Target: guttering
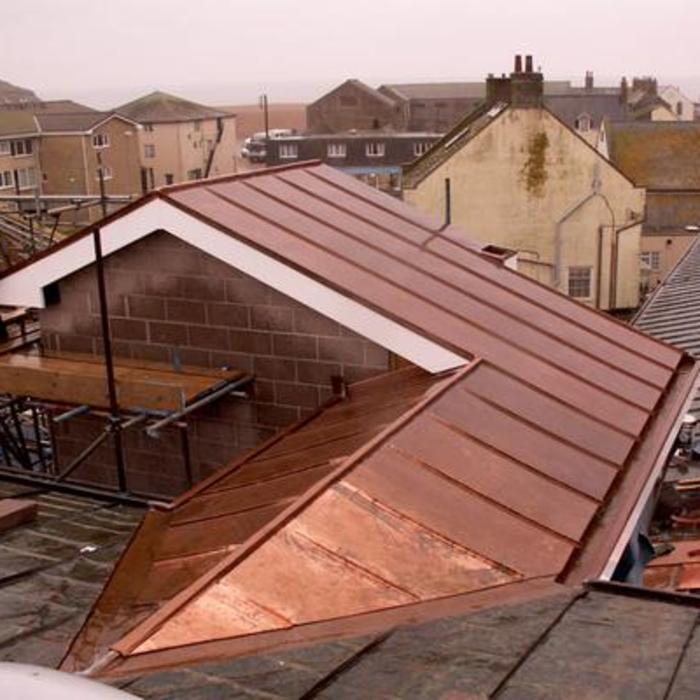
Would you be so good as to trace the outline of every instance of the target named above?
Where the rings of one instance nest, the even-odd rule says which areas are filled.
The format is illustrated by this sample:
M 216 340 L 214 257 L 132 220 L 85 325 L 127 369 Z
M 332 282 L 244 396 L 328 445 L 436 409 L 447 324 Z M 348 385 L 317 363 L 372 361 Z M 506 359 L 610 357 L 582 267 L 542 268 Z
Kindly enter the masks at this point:
M 626 547 L 646 508 L 653 491 L 662 475 L 670 452 L 676 440 L 683 418 L 688 411 L 693 400 L 700 389 L 700 373 L 696 373 L 692 388 L 688 393 L 659 453 L 653 468 L 639 496 L 605 565 L 598 578 L 605 581 L 611 580 Z
M 580 209 L 597 196 L 600 194 L 594 190 L 572 207 L 556 222 L 555 229 L 555 252 L 554 275 L 554 286 L 558 288 L 561 281 L 562 236 L 562 227 L 564 223 Z
M 643 217 L 617 229 L 615 229 L 613 217 L 614 244 L 611 259 L 611 265 L 609 291 L 610 295 L 609 302 L 609 308 L 614 310 L 617 299 L 617 285 L 619 261 L 619 240 L 620 234 L 644 222 L 645 218 Z

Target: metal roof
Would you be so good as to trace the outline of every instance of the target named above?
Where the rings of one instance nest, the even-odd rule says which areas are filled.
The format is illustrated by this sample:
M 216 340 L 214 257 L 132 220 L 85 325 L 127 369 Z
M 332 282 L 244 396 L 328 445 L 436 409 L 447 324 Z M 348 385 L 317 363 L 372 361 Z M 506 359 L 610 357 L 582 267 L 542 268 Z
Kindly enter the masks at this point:
M 608 570 L 623 547 L 668 452 L 698 369 L 686 355 L 507 268 L 453 227 L 443 229 L 432 218 L 325 165 L 310 163 L 166 188 L 112 216 L 112 222 L 157 199 L 165 203 L 148 226 L 167 229 L 167 214 L 174 206 L 225 241 L 236 240 L 295 271 L 378 315 L 376 323 L 408 329 L 467 362 L 448 375 L 430 376 L 415 370 L 357 386 L 344 402 L 304 424 L 255 455 L 273 463 L 281 481 L 229 485 L 217 494 L 225 479 L 237 480 L 249 467 L 237 465 L 191 492 L 173 512 L 152 511 L 101 600 L 108 612 L 118 609 L 122 586 L 146 590 L 156 537 L 167 545 L 156 583 L 167 588 L 139 609 L 147 618 L 121 642 L 99 636 L 106 629 L 100 608 L 82 638 L 114 645 L 125 668 L 132 662 L 173 664 L 206 651 L 214 639 L 237 643 L 239 651 L 269 633 L 300 635 L 315 625 L 381 613 L 409 616 L 414 606 L 488 593 L 498 599 L 514 588 L 557 579 L 576 582 Z M 89 643 L 71 663 L 88 664 L 94 649 Z M 382 386 L 358 415 L 356 400 Z M 89 229 L 47 255 L 79 245 Z M 287 479 L 301 464 L 319 473 Z M 140 618 L 130 612 L 120 619 L 134 625 Z M 304 464 L 319 448 L 323 461 Z M 107 630 L 117 635 L 124 629 L 110 623 Z M 12 270 L 2 280 L 12 285 Z
M 687 352 L 696 358 L 700 358 L 700 239 L 697 239 L 675 267 L 647 300 L 633 320 L 633 325 L 641 331 L 675 346 Z M 700 417 L 700 392 L 695 398 L 691 406 L 691 412 Z
M 643 482 L 645 455 L 631 452 L 636 438 L 598 417 L 584 416 L 487 362 L 478 361 L 437 378 L 410 368 L 352 386 L 348 397 L 242 462 L 225 469 L 181 499 L 171 512 L 154 512 L 125 557 L 72 652 L 68 668 L 86 667 L 109 643 L 119 656 L 107 672 L 120 674 L 206 658 L 211 644 L 221 642 L 230 654 L 251 652 L 263 634 L 286 633 L 313 639 L 315 624 L 403 608 L 410 618 L 412 605 L 444 600 L 459 608 L 463 597 L 486 591 L 508 597 L 510 588 L 524 583 L 548 585 L 598 576 L 629 513 L 623 505 Z M 140 624 L 117 642 L 114 637 L 140 620 Z M 594 525 L 601 517 L 606 526 L 599 531 Z

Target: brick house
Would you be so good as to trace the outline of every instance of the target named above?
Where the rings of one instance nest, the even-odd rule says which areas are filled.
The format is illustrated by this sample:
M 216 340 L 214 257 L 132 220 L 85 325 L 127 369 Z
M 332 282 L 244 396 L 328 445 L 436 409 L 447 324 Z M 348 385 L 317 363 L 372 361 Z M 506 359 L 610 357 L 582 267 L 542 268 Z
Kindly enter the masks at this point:
M 387 129 L 392 130 L 405 130 L 407 123 L 407 114 L 401 105 L 391 98 L 372 88 L 357 79 L 349 79 L 307 106 L 307 128 L 310 133 L 318 134 L 342 132 L 352 129 L 367 130 Z

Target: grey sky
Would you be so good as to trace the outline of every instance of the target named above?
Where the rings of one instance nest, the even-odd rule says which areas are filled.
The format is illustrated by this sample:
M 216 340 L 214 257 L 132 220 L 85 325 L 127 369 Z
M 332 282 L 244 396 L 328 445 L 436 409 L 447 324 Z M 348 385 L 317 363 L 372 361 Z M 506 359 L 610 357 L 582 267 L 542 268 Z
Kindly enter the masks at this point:
M 45 98 L 74 97 L 104 108 L 155 88 L 168 89 L 193 98 L 227 104 L 253 101 L 265 89 L 275 101 L 309 100 L 346 77 L 358 77 L 373 84 L 388 80 L 479 79 L 489 72 L 509 71 L 513 53 L 532 53 L 548 78 L 581 78 L 585 70 L 592 69 L 600 80 L 617 81 L 622 74 L 655 74 L 664 81 L 678 83 L 696 100 L 700 91 L 700 50 L 697 30 L 700 25 L 700 0 L 420 0 L 89 0 L 4 0 L 1 78 L 33 89 Z

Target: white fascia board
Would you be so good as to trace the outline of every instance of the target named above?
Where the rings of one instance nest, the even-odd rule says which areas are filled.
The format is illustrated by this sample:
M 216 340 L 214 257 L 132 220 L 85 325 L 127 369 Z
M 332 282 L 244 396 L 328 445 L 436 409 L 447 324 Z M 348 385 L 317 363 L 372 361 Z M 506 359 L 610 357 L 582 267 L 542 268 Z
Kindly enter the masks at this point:
M 163 230 L 307 306 L 430 372 L 435 373 L 463 366 L 471 360 L 453 352 L 415 332 L 301 273 L 230 235 L 223 232 L 161 199 L 154 199 L 109 223 L 101 229 L 102 250 L 106 256 L 158 230 Z M 0 280 L 0 304 L 35 307 L 44 307 L 43 288 L 94 262 L 93 237 L 89 235 Z

